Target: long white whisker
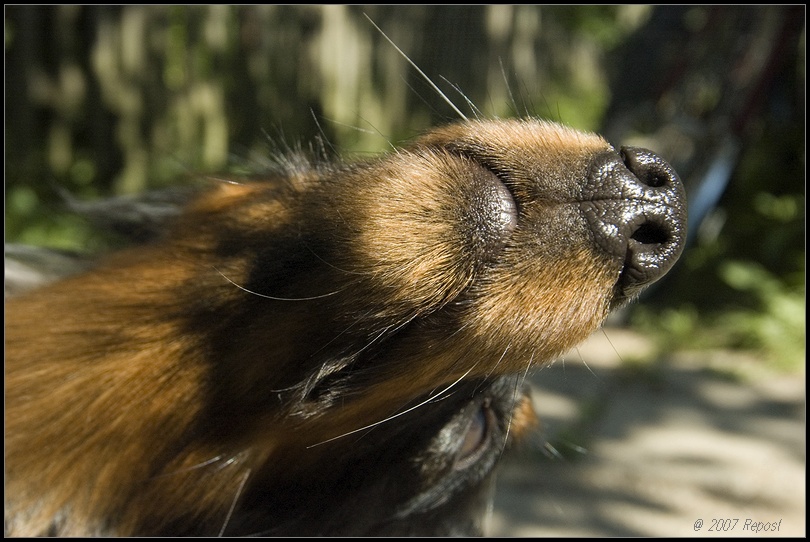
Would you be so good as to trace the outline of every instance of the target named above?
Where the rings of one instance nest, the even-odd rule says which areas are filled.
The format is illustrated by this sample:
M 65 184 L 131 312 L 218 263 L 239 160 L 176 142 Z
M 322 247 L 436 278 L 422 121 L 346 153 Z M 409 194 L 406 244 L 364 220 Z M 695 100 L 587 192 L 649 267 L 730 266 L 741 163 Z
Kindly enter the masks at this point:
M 220 455 L 194 465 L 163 473 L 154 476 L 154 478 L 160 478 L 178 475 L 206 467 L 210 465 L 213 465 L 223 460 L 223 456 Z M 219 470 L 232 463 L 232 459 L 218 467 Z
M 346 123 L 324 116 L 322 116 L 323 119 L 328 121 L 332 124 L 350 129 L 361 133 L 379 135 L 379 131 L 363 128 L 359 126 L 352 124 Z
M 609 337 L 603 325 L 600 329 L 600 330 L 621 362 L 625 362 L 622 356 L 613 343 Z
M 266 295 L 248 289 L 236 283 L 214 266 L 212 266 L 219 274 L 234 286 L 252 295 L 276 301 L 307 301 L 320 299 L 340 293 L 340 290 L 318 296 L 299 298 L 284 298 Z
M 506 448 L 513 418 L 514 412 L 514 408 L 510 414 L 508 421 L 501 448 L 500 455 L 502 456 Z M 522 386 L 522 381 L 516 379 L 513 393 L 513 397 L 517 397 L 518 391 Z
M 529 372 L 533 364 L 534 352 L 533 352 L 528 363 L 527 362 L 526 368 L 520 381 L 521 386 L 524 385 L 526 380 L 528 376 L 528 372 Z
M 360 115 L 360 119 L 370 126 L 371 126 L 372 130 L 368 130 L 367 133 L 375 134 L 379 136 L 384 139 L 392 151 L 398 151 L 397 147 L 391 139 L 374 126 L 371 121 Z
M 507 345 L 498 361 L 491 367 L 489 372 L 487 374 L 487 378 L 491 377 L 491 376 L 500 363 L 502 362 L 511 346 L 511 343 Z
M 245 473 L 241 481 L 227 514 L 222 526 L 218 534 L 218 537 L 222 537 L 229 523 L 234 510 L 239 499 L 244 489 L 246 483 L 251 473 L 249 468 Z
M 456 380 L 438 393 L 431 396 L 422 402 L 403 411 L 373 423 L 328 439 L 313 445 L 308 446 L 308 448 L 312 448 L 359 432 L 370 429 L 394 419 L 434 401 L 448 391 L 465 378 L 473 370 L 471 368 Z
M 499 58 L 499 63 L 501 71 L 506 87 L 515 115 L 520 115 L 510 84 L 504 67 L 502 58 Z
M 369 16 L 364 13 L 364 15 L 368 20 L 380 33 L 411 65 L 445 101 L 464 121 L 468 120 L 467 118 L 438 87 L 395 43 L 391 40 Z
M 543 442 L 543 448 L 548 452 L 550 456 L 558 460 L 565 461 L 565 457 L 558 451 L 554 445 L 549 442 Z
M 522 98 L 521 100 L 524 104 L 524 115 L 527 117 L 532 117 L 532 112 L 537 110 L 531 94 L 524 80 L 519 83 L 522 87 Z M 546 95 L 542 93 L 543 101 L 547 103 Z M 551 114 L 549 107 L 549 114 Z
M 358 354 L 362 352 L 368 348 L 374 343 L 389 332 L 394 333 L 398 331 L 418 317 L 416 315 L 412 315 L 411 317 L 407 318 L 400 323 L 396 325 L 392 325 L 388 326 L 383 329 L 375 336 L 362 348 L 355 353 Z
M 601 380 L 599 376 L 592 370 L 585 360 L 585 359 L 578 347 L 577 352 L 580 359 L 580 360 L 590 373 L 596 378 Z
M 448 84 L 463 98 L 470 108 L 475 114 L 476 118 L 481 118 L 482 114 L 478 107 L 473 103 L 459 87 L 457 84 L 450 82 L 444 75 L 439 77 Z
M 403 83 L 429 110 L 437 115 L 440 115 L 439 111 L 426 99 L 423 96 L 421 92 L 408 83 L 405 77 L 400 77 Z
M 310 109 L 310 112 L 314 121 L 323 140 L 335 154 L 338 154 L 336 149 L 332 143 L 327 137 L 314 111 L 315 110 Z
M 346 274 L 363 275 L 367 275 L 371 273 L 357 271 L 353 271 L 342 269 L 329 262 L 325 260 L 319 255 L 307 244 L 305 240 L 301 240 L 303 245 L 313 256 L 326 265 L 336 270 Z M 342 217 L 338 209 L 338 215 Z
M 205 175 L 205 179 L 209 181 L 214 181 L 232 185 L 240 185 L 245 184 L 241 182 L 236 180 L 219 177 L 212 175 Z

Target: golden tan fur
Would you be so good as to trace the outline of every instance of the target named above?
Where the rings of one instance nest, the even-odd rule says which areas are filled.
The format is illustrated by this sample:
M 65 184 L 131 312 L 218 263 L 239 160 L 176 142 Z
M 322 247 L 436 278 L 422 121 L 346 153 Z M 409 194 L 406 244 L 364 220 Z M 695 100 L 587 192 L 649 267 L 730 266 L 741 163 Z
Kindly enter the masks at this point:
M 283 180 L 219 184 L 191 202 L 163 240 L 117 254 L 90 271 L 6 302 L 6 520 L 9 535 L 151 534 L 194 525 L 214 534 L 226 521 L 245 484 L 261 480 L 269 465 L 320 460 L 308 448 L 392 416 L 408 402 L 460 380 L 523 372 L 564 353 L 599 327 L 609 312 L 622 262 L 600 252 L 570 204 L 593 156 L 612 149 L 602 138 L 541 121 L 473 121 L 436 129 L 400 151 L 366 164 L 298 172 Z M 476 218 L 467 214 L 480 198 L 468 179 L 492 175 L 487 169 L 509 172 L 509 189 L 517 202 L 519 219 L 501 248 L 469 241 Z M 525 401 L 515 409 L 515 432 L 533 423 Z M 218 468 L 200 467 L 218 461 Z

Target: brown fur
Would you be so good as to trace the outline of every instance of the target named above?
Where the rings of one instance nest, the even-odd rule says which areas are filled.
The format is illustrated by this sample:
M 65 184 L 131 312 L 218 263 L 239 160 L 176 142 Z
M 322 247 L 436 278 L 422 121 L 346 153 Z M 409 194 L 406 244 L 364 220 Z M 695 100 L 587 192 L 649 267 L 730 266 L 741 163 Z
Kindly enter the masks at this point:
M 612 149 L 602 138 L 537 120 L 459 123 L 430 132 L 405 149 L 365 164 L 297 171 L 286 178 L 214 186 L 190 204 L 161 241 L 119 253 L 92 270 L 6 302 L 6 524 L 9 535 L 146 534 L 193 531 L 217 533 L 245 487 L 273 477 L 273 466 L 321 461 L 320 444 L 392 416 L 410 402 L 463 379 L 487 379 L 499 374 L 522 373 L 567 351 L 599 327 L 615 303 L 616 284 L 624 262 L 598 248 L 573 203 L 593 156 Z M 478 189 L 491 184 L 491 171 L 505 172 L 518 212 L 517 225 L 504 225 L 502 241 L 476 241 Z M 512 430 L 519 433 L 532 423 L 531 406 L 524 400 L 516 406 Z

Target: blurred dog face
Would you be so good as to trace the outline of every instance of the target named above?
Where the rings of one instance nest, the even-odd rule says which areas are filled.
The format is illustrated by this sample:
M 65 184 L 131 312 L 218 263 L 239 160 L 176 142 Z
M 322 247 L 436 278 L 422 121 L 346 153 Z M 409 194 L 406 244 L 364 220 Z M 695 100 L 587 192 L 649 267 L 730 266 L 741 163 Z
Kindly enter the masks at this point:
M 158 240 L 115 256 L 91 270 L 11 300 L 7 304 L 6 523 L 9 534 L 269 534 L 274 535 L 477 534 L 488 505 L 492 471 L 510 436 L 527 431 L 534 418 L 520 381 L 530 366 L 550 361 L 583 340 L 615 309 L 668 270 L 682 251 L 686 221 L 683 188 L 669 165 L 648 150 L 627 148 L 618 152 L 599 137 L 539 120 L 465 122 L 433 130 L 398 152 L 364 164 L 302 169 L 272 178 L 219 185 L 191 199 Z

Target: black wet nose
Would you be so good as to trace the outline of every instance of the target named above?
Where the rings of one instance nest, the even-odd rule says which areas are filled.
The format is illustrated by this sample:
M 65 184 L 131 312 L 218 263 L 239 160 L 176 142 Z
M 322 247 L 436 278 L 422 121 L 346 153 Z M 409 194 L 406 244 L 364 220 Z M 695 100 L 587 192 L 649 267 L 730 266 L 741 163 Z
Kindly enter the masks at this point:
M 646 149 L 623 146 L 620 154 L 613 152 L 598 155 L 592 163 L 589 177 L 583 189 L 581 204 L 584 213 L 594 234 L 596 243 L 611 256 L 623 261 L 622 271 L 618 279 L 614 305 L 620 304 L 665 274 L 677 260 L 683 250 L 686 234 L 686 201 L 684 189 L 674 169 L 659 156 Z

